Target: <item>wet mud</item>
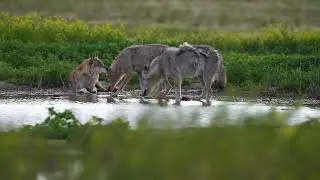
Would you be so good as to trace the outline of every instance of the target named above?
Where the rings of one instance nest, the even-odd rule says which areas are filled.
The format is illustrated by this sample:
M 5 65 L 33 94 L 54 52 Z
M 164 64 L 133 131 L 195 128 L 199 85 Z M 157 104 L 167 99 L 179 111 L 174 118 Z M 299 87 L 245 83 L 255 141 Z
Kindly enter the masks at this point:
M 96 94 L 77 94 L 73 93 L 68 89 L 63 87 L 59 88 L 37 88 L 25 86 L 19 86 L 3 82 L 0 81 L 0 98 L 4 99 L 12 97 L 19 98 L 17 97 L 32 98 L 39 98 L 44 97 L 53 99 L 57 99 L 65 97 L 73 101 L 90 102 L 98 102 L 97 97 L 106 97 L 108 103 L 115 103 L 123 101 L 125 99 L 136 99 L 141 97 L 140 95 L 141 93 L 138 87 L 127 85 L 125 89 L 124 93 L 119 93 L 118 97 L 112 98 L 111 96 L 112 92 L 99 92 Z M 268 105 L 298 105 L 314 107 L 320 107 L 320 98 L 315 97 L 309 98 L 303 98 L 295 97 L 290 94 L 272 94 L 268 95 L 264 94 L 258 94 L 253 92 L 241 91 L 236 92 L 238 93 L 228 94 L 224 92 L 226 91 L 220 92 L 215 91 L 212 96 L 212 100 L 220 101 L 243 102 L 262 103 Z M 182 86 L 182 101 L 199 101 L 198 97 L 201 93 L 201 88 L 196 85 L 194 86 Z M 174 100 L 174 92 L 175 91 L 171 90 L 168 96 L 170 100 Z M 145 99 L 153 99 L 153 97 L 146 96 Z

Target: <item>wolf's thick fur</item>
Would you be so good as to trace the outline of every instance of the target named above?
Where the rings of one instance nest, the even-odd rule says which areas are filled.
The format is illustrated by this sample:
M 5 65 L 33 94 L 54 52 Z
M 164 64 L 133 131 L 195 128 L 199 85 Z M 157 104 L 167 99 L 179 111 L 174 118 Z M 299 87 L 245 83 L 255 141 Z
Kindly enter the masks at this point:
M 128 47 L 124 49 L 118 54 L 113 62 L 110 67 L 108 72 L 107 87 L 108 91 L 112 91 L 114 87 L 118 84 L 120 80 L 122 80 L 117 91 L 113 94 L 116 95 L 121 91 L 123 91 L 123 89 L 132 77 L 134 72 L 137 72 L 139 79 L 140 83 L 140 87 L 142 87 L 141 83 L 142 79 L 141 72 L 146 64 L 148 66 L 155 57 L 159 55 L 169 46 L 160 44 L 147 44 L 145 45 L 133 45 Z
M 189 44 L 185 43 L 177 47 L 170 47 L 166 49 L 163 53 L 155 58 L 148 67 L 145 67 L 142 73 L 143 81 L 142 83 L 143 87 L 143 96 L 146 96 L 149 91 L 155 83 L 162 81 L 165 85 L 165 91 L 163 96 L 158 96 L 159 101 L 160 100 L 166 97 L 172 87 L 168 80 L 169 77 L 173 78 L 175 85 L 175 104 L 179 105 L 181 101 L 181 86 L 183 77 L 198 77 L 201 82 L 205 86 L 204 91 L 204 96 L 206 96 L 207 105 L 210 105 L 211 92 L 211 85 L 215 74 L 210 71 L 206 69 L 215 69 L 215 64 L 210 62 L 208 59 L 209 55 L 199 49 L 197 49 Z
M 197 49 L 199 49 L 208 54 L 208 64 L 211 64 L 205 67 L 209 67 L 211 68 L 206 68 L 206 71 L 210 71 L 214 73 L 214 76 L 212 86 L 213 89 L 219 89 L 220 91 L 225 89 L 227 82 L 227 74 L 226 68 L 224 64 L 224 60 L 220 53 L 216 49 L 211 46 L 207 45 L 192 45 Z M 203 98 L 204 96 L 203 91 L 202 94 L 201 93 L 200 98 Z M 201 84 L 203 88 L 204 90 L 204 84 Z
M 98 88 L 101 91 L 106 91 L 106 89 L 102 87 L 102 86 L 99 81 L 99 74 L 102 73 L 106 73 L 107 69 L 99 58 L 98 56 L 92 56 L 85 60 L 72 71 L 69 76 L 69 86 L 73 93 L 86 93 L 88 92 L 93 93 L 97 93 Z
M 208 60 L 211 65 L 207 67 L 213 67 L 213 69 L 206 68 L 208 69 L 205 69 L 214 72 L 214 76 L 213 81 L 211 87 L 213 89 L 217 89 L 220 91 L 224 90 L 226 86 L 227 82 L 226 68 L 224 64 L 224 60 L 220 53 L 216 49 L 211 46 L 207 45 L 192 45 L 193 47 L 202 51 L 208 54 Z M 160 80 L 153 88 L 150 92 L 154 89 L 154 94 L 159 93 L 162 89 L 160 88 L 164 88 L 164 83 Z M 202 92 L 198 99 L 200 99 L 204 98 L 205 86 L 202 82 L 201 80 L 200 83 L 202 87 Z M 182 44 L 178 47 L 188 46 L 191 47 L 189 46 L 191 45 L 186 42 Z M 216 64 L 216 66 L 213 65 Z

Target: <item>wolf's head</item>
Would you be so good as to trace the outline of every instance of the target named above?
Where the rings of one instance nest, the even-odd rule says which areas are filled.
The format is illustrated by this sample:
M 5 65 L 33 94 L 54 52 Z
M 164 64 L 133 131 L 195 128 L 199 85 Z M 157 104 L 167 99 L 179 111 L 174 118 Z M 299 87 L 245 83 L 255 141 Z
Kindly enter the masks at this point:
M 107 66 L 106 68 L 103 62 L 101 61 L 97 55 L 93 55 L 95 56 L 91 56 L 87 59 L 87 63 L 89 67 L 89 69 L 91 74 L 95 74 L 106 73 L 108 70 Z
M 141 75 L 142 75 L 142 83 L 141 81 L 142 89 L 142 96 L 146 96 L 150 91 L 151 89 L 161 78 L 162 77 L 160 73 L 161 73 L 160 60 L 161 57 L 159 56 L 155 58 L 154 58 L 150 64 L 149 66 L 144 66 L 144 70 L 143 68 Z

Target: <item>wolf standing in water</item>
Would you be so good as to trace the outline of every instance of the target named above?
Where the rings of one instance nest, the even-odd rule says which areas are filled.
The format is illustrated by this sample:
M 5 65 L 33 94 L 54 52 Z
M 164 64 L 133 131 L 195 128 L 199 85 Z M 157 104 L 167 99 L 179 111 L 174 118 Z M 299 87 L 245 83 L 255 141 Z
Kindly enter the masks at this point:
M 123 89 L 132 77 L 134 72 L 137 72 L 139 78 L 140 86 L 141 88 L 142 77 L 141 72 L 146 64 L 148 66 L 155 57 L 160 55 L 168 46 L 160 44 L 148 44 L 146 45 L 133 45 L 128 47 L 124 49 L 118 54 L 108 70 L 107 89 L 109 91 L 113 91 L 117 84 L 122 80 L 117 91 L 113 95 L 117 95 L 121 91 L 123 91 Z
M 198 77 L 200 81 L 204 83 L 204 90 L 203 94 L 206 98 L 206 103 L 202 103 L 205 105 L 209 105 L 211 104 L 210 100 L 212 92 L 211 89 L 211 85 L 213 81 L 214 76 L 214 72 L 207 70 L 210 69 L 215 69 L 213 63 L 208 63 L 208 54 L 204 53 L 202 50 L 198 49 L 187 43 L 184 43 L 178 47 L 170 47 L 165 50 L 162 54 L 154 59 L 151 63 L 149 67 L 146 65 L 142 73 L 143 81 L 143 96 L 147 95 L 154 84 L 160 82 L 158 81 L 163 81 L 165 85 L 165 91 L 163 95 L 158 95 L 158 100 L 160 101 L 166 97 L 172 87 L 172 86 L 168 80 L 169 77 L 173 78 L 175 85 L 175 104 L 180 106 L 181 98 L 181 85 L 184 77 Z
M 96 54 L 95 56 L 92 56 L 85 60 L 72 71 L 69 76 L 69 86 L 74 93 L 89 93 L 87 92 L 93 93 L 97 93 L 98 90 L 102 91 L 106 91 L 106 89 L 102 87 L 102 86 L 99 81 L 99 74 L 102 73 L 106 73 L 107 69 L 103 63 Z
M 212 81 L 211 89 L 217 89 L 221 91 L 225 89 L 227 83 L 227 79 L 226 68 L 224 64 L 224 60 L 220 53 L 216 49 L 211 46 L 207 45 L 193 45 L 193 47 L 199 50 L 200 50 L 208 55 L 207 62 L 207 66 L 205 66 L 210 68 L 205 68 L 205 70 L 214 73 L 214 75 Z M 205 84 L 203 81 L 203 77 L 200 75 L 198 78 L 200 82 L 202 90 L 202 92 L 198 99 L 200 100 L 201 99 L 205 97 Z M 160 81 L 154 86 L 158 89 L 156 89 L 156 93 L 160 93 L 161 89 L 164 84 L 164 83 Z M 188 43 L 184 42 L 186 43 L 181 44 L 179 47 L 188 46 Z M 209 74 L 211 73 L 206 73 Z

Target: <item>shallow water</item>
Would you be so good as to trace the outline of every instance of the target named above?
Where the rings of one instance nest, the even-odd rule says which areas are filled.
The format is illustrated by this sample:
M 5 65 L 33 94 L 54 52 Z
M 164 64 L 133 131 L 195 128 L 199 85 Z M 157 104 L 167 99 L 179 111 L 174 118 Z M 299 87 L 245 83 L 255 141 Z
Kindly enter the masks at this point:
M 48 108 L 53 107 L 60 112 L 66 109 L 71 109 L 74 113 L 77 119 L 84 124 L 93 115 L 103 118 L 107 122 L 119 117 L 127 119 L 133 128 L 139 119 L 143 114 L 152 112 L 153 119 L 160 124 L 165 120 L 171 118 L 180 120 L 179 124 L 189 123 L 197 112 L 199 116 L 198 121 L 201 125 L 205 125 L 209 123 L 212 116 L 217 116 L 219 111 L 224 107 L 228 114 L 227 118 L 229 119 L 231 123 L 240 120 L 249 115 L 258 115 L 262 113 L 266 113 L 273 108 L 280 113 L 292 112 L 289 118 L 289 123 L 292 124 L 303 122 L 309 117 L 314 118 L 320 118 L 320 108 L 314 108 L 303 106 L 298 108 L 283 106 L 270 106 L 260 103 L 237 102 L 219 101 L 212 100 L 212 105 L 209 107 L 204 107 L 200 101 L 182 101 L 180 106 L 173 106 L 174 100 L 170 100 L 169 105 L 165 107 L 161 107 L 157 105 L 155 100 L 148 100 L 153 104 L 143 104 L 139 103 L 139 99 L 127 99 L 119 100 L 115 103 L 107 103 L 107 95 L 88 95 L 76 96 L 65 96 L 57 98 L 53 96 L 12 97 L 2 97 L 0 100 L 0 124 L 4 127 L 17 127 L 26 124 L 33 125 L 42 122 L 48 115 Z

